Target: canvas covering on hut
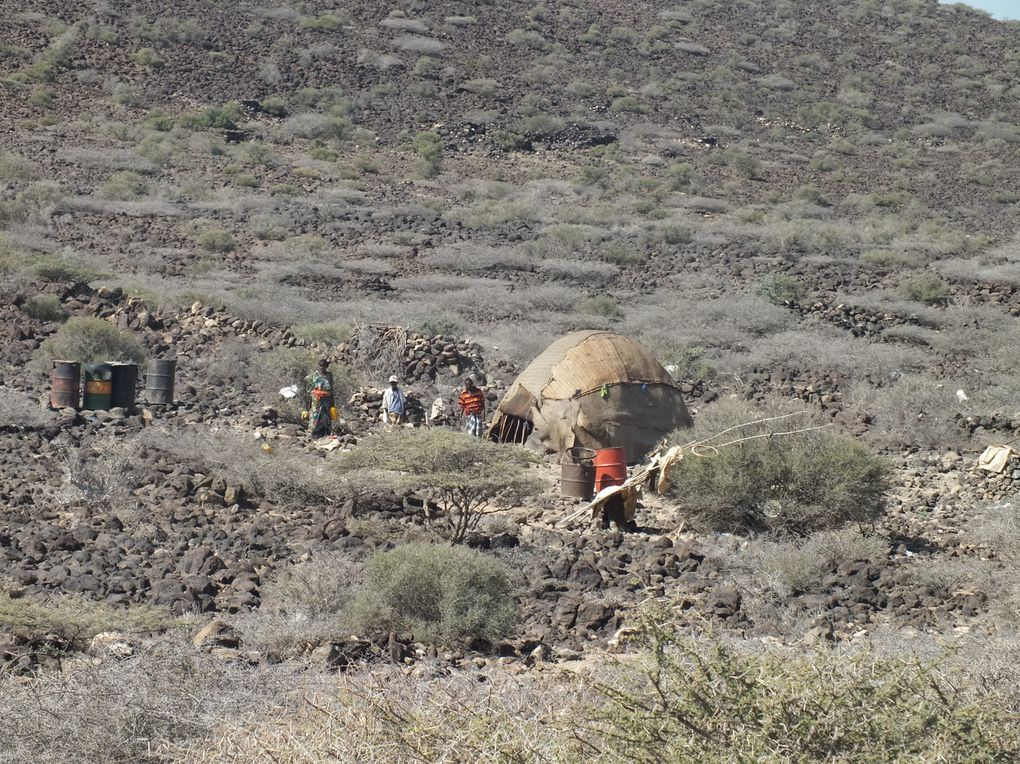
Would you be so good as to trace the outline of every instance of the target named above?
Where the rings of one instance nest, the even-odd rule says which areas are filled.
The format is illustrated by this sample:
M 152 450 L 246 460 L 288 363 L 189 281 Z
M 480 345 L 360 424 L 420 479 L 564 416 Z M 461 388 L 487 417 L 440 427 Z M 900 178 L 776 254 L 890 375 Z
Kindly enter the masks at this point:
M 600 448 L 624 447 L 628 462 L 636 462 L 670 432 L 680 427 L 691 426 L 692 422 L 679 389 L 670 375 L 646 347 L 625 336 L 602 330 L 587 330 L 568 334 L 555 341 L 532 362 L 513 383 L 497 408 L 490 431 L 492 439 L 507 442 L 528 442 L 550 452 L 563 453 L 574 447 Z

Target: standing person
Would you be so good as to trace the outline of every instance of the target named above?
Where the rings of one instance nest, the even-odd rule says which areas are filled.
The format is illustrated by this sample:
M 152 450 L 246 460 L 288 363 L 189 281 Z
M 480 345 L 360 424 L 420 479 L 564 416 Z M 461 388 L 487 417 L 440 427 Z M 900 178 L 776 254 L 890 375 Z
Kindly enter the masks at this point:
M 484 417 L 485 398 L 483 393 L 476 385 L 473 377 L 467 377 L 464 382 L 464 388 L 459 395 L 458 404 L 464 417 L 464 429 L 467 434 L 476 437 L 482 437 Z
M 387 425 L 397 425 L 406 422 L 406 395 L 399 387 L 398 376 L 394 375 L 389 378 L 389 388 L 384 392 L 382 404 L 385 415 Z
M 306 384 L 309 391 L 309 427 L 311 435 L 316 438 L 328 437 L 332 430 L 331 410 L 334 405 L 334 379 L 329 367 L 329 360 L 323 359 L 318 362 L 318 369 L 306 378 Z

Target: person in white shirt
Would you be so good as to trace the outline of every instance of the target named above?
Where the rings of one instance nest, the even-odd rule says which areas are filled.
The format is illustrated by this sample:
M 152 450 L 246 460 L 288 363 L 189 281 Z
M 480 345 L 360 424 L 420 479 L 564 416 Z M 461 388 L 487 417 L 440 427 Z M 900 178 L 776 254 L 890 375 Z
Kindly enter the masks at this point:
M 399 387 L 399 381 L 397 376 L 394 375 L 389 378 L 390 387 L 384 392 L 382 404 L 383 411 L 386 423 L 390 425 L 402 424 L 406 419 L 406 398 L 405 394 Z

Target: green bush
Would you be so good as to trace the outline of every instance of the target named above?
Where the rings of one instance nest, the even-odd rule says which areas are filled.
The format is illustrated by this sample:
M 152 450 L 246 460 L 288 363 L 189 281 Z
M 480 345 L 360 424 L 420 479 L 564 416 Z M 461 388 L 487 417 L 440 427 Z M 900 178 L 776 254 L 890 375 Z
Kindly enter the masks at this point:
M 876 519 L 884 510 L 889 471 L 885 462 L 869 452 L 862 444 L 824 428 L 782 436 L 771 434 L 805 429 L 813 424 L 807 415 L 731 429 L 763 418 L 762 413 L 742 401 L 726 399 L 703 410 L 696 421 L 694 431 L 680 431 L 674 439 L 680 444 L 705 442 L 676 465 L 670 475 L 675 486 L 674 495 L 695 525 L 719 531 L 736 532 L 765 531 L 798 535 Z M 751 437 L 755 439 L 724 446 L 730 441 Z M 776 417 L 778 408 L 764 413 Z M 728 428 L 732 431 L 714 437 Z
M 36 295 L 26 301 L 22 308 L 25 313 L 38 320 L 49 322 L 53 322 L 62 320 L 68 316 L 59 299 L 54 295 Z
M 608 295 L 599 295 L 586 298 L 580 301 L 578 308 L 581 312 L 614 320 L 621 319 L 624 314 L 616 300 L 612 297 Z
M 938 662 L 924 662 L 915 658 L 880 658 L 864 652 L 849 653 L 810 652 L 802 655 L 779 649 L 748 651 L 722 643 L 682 636 L 664 614 L 654 621 L 647 617 L 637 641 L 648 651 L 648 663 L 640 669 L 624 668 L 615 682 L 593 682 L 604 701 L 593 707 L 578 733 L 609 760 L 649 762 L 843 762 L 1010 761 L 1020 755 L 1020 731 L 1008 698 L 958 671 L 943 670 Z
M 244 113 L 238 103 L 231 102 L 221 106 L 215 106 L 207 108 L 197 114 L 186 114 L 180 120 L 180 124 L 189 129 L 236 129 L 238 123 L 244 120 Z
M 430 178 L 440 174 L 443 156 L 443 148 L 442 139 L 433 132 L 419 132 L 414 139 L 412 146 L 420 159 L 419 170 L 423 177 Z
M 228 230 L 216 228 L 205 231 L 197 237 L 196 242 L 201 248 L 209 252 L 214 252 L 225 253 L 233 250 L 235 246 L 234 239 Z
M 36 353 L 36 357 L 47 370 L 52 360 L 64 360 L 84 362 L 125 362 L 142 363 L 145 359 L 145 350 L 133 334 L 119 329 L 106 320 L 90 317 L 75 317 L 63 324 L 53 336 L 44 341 Z
M 755 289 L 756 294 L 775 304 L 781 304 L 785 302 L 798 302 L 803 295 L 803 290 L 797 279 L 781 274 L 769 274 L 760 280 Z
M 136 63 L 142 67 L 154 70 L 160 70 L 164 68 L 166 64 L 166 60 L 150 47 L 142 47 L 135 52 L 134 57 Z
M 291 331 L 298 338 L 310 342 L 324 342 L 328 344 L 336 344 L 342 342 L 350 337 L 352 330 L 351 325 L 336 323 L 310 323 L 292 326 Z
M 506 637 L 512 632 L 518 617 L 517 605 L 507 573 L 499 562 L 468 548 L 426 544 L 409 544 L 374 556 L 366 563 L 364 584 L 350 610 L 351 625 L 358 632 L 372 635 L 390 632 L 410 632 L 419 640 L 429 643 L 449 645 L 466 640 L 481 639 L 491 643 Z
M 431 316 L 422 321 L 418 327 L 419 331 L 426 336 L 454 335 L 463 330 L 463 323 L 456 318 L 446 315 Z
M 948 300 L 948 284 L 936 274 L 930 273 L 925 273 L 906 280 L 900 286 L 900 292 L 908 299 L 931 305 L 944 305 Z
M 147 184 L 141 175 L 132 171 L 122 171 L 111 176 L 104 184 L 99 194 L 102 198 L 112 200 L 129 201 L 137 199 L 147 194 Z
M 666 353 L 662 357 L 663 364 L 669 371 L 675 381 L 696 381 L 714 379 L 719 372 L 705 359 L 705 348 L 701 346 L 687 346 L 678 350 Z
M 622 96 L 613 100 L 610 106 L 610 111 L 615 112 L 646 113 L 648 109 L 635 98 L 631 96 Z

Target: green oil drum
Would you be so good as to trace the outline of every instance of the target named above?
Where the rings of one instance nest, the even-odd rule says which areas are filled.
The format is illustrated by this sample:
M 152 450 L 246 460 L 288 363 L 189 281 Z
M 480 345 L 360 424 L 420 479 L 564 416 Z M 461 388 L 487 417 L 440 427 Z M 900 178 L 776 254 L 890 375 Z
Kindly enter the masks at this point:
M 104 363 L 84 364 L 84 389 L 83 408 L 92 411 L 107 410 L 111 409 L 112 393 L 112 369 L 110 364 Z

